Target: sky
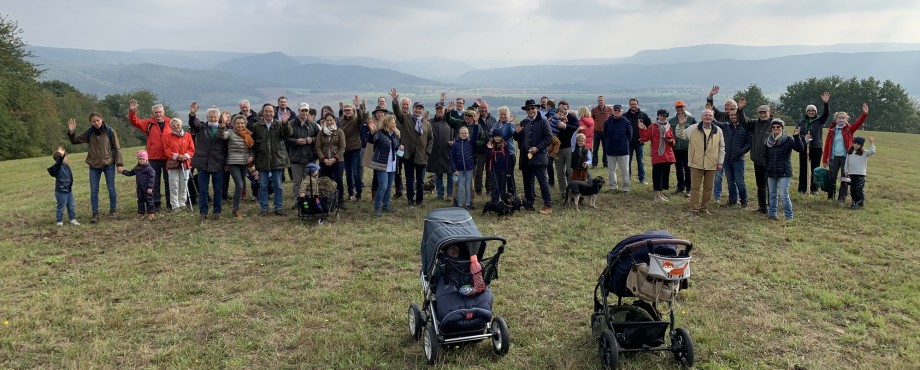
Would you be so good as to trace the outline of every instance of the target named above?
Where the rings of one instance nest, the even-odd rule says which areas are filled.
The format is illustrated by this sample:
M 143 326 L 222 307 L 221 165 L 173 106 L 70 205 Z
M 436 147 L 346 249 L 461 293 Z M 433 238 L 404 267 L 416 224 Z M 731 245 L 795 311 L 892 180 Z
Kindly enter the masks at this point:
M 17 22 L 27 45 L 122 51 L 150 48 L 162 49 L 255 52 L 281 51 L 289 55 L 307 55 L 323 57 L 344 57 L 359 56 L 401 61 L 427 57 L 444 57 L 459 60 L 555 60 L 626 57 L 642 50 L 706 44 L 773 45 L 826 45 L 842 43 L 920 42 L 920 1 L 900 0 L 847 0 L 825 1 L 795 0 L 579 0 L 557 1 L 532 0 L 404 1 L 354 0 L 149 0 L 145 1 L 87 0 L 4 0 L 0 15 Z

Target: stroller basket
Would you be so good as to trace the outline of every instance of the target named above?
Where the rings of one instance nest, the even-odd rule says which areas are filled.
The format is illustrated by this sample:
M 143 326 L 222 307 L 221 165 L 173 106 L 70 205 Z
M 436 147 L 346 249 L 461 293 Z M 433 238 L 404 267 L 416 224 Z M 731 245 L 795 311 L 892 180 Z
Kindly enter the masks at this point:
M 470 271 L 470 260 L 455 260 L 445 259 L 443 263 L 438 266 L 445 282 L 460 290 L 465 286 L 473 286 L 473 275 Z M 495 255 L 481 260 L 482 274 L 484 282 L 488 286 L 492 280 L 498 278 L 498 263 L 500 258 L 500 254 Z

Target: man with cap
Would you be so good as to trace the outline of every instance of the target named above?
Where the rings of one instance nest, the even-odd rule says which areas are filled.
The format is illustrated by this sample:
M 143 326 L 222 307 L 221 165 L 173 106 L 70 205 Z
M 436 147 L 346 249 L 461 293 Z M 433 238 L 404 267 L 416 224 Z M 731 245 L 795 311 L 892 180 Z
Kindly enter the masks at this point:
M 433 148 L 434 140 L 430 123 L 423 118 L 424 106 L 420 101 L 413 104 L 411 115 L 406 112 L 409 102 L 405 97 L 400 102 L 397 88 L 392 88 L 390 92 L 394 114 L 397 119 L 397 126 L 401 134 L 400 142 L 404 147 L 403 162 L 404 166 L 406 194 L 409 207 L 423 204 L 424 190 L 423 186 L 424 182 L 425 168 L 430 154 Z
M 676 133 L 681 131 L 687 127 L 697 123 L 695 118 L 686 111 L 686 103 L 682 100 L 675 101 L 675 115 L 669 119 L 669 122 L 675 142 L 673 149 L 675 156 L 676 173 L 677 187 L 673 194 L 677 195 L 683 192 L 685 197 L 689 197 L 691 172 L 688 163 L 688 140 L 677 137 Z
M 293 189 L 292 193 L 296 199 L 299 187 L 305 175 L 304 170 L 306 165 L 312 163 L 316 160 L 315 147 L 315 139 L 319 131 L 319 128 L 310 115 L 310 107 L 308 103 L 304 102 L 299 104 L 297 115 L 293 117 L 289 120 L 292 130 L 292 135 L 284 140 L 285 141 L 291 166 Z M 297 207 L 296 201 L 294 206 Z
M 546 168 L 549 161 L 549 156 L 546 150 L 552 139 L 552 133 L 548 122 L 539 113 L 540 106 L 533 99 L 528 99 L 522 108 L 528 115 L 516 127 L 515 139 L 518 143 L 517 147 L 520 153 L 519 160 L 519 167 L 522 171 L 525 197 L 525 207 L 529 210 L 534 210 L 535 195 L 534 188 L 534 179 L 538 180 L 544 205 L 539 213 L 547 215 L 552 214 L 552 204 L 550 188 L 547 179 Z
M 755 177 L 757 189 L 758 206 L 757 211 L 763 214 L 767 214 L 767 196 L 768 188 L 764 155 L 766 148 L 766 139 L 771 133 L 771 126 L 773 119 L 770 113 L 770 107 L 767 105 L 762 105 L 758 107 L 758 115 L 756 119 L 750 119 L 744 116 L 743 110 L 746 102 L 744 97 L 738 98 L 738 110 L 736 114 L 743 127 L 749 131 L 752 136 L 752 144 L 750 154 L 751 159 L 754 163 Z
M 630 162 L 629 158 L 632 134 L 632 125 L 629 120 L 624 117 L 622 113 L 623 109 L 621 105 L 617 104 L 612 107 L 613 114 L 604 122 L 604 153 L 608 158 L 608 174 L 609 178 L 608 183 L 608 187 L 612 192 L 618 189 L 616 171 L 619 167 L 621 177 L 623 180 L 622 192 L 628 192 L 631 190 L 630 167 Z
M 814 169 L 820 166 L 823 152 L 822 130 L 829 116 L 829 104 L 830 92 L 824 92 L 821 97 L 823 104 L 823 112 L 819 117 L 817 114 L 817 108 L 814 104 L 806 107 L 805 114 L 799 121 L 797 125 L 801 130 L 806 144 L 803 151 L 799 152 L 799 171 L 798 192 L 804 194 L 809 191 L 809 185 L 811 194 L 818 194 L 818 189 L 813 177 L 813 173 Z
M 435 106 L 435 114 L 431 122 L 433 141 L 432 151 L 429 156 L 426 171 L 435 175 L 435 187 L 437 200 L 444 200 L 445 192 L 445 176 L 447 184 L 446 189 L 446 194 L 452 194 L 453 190 L 453 183 L 449 175 L 450 169 L 450 144 L 453 138 L 451 128 L 446 121 L 445 106 L 444 101 L 439 101 Z
M 613 114 L 612 108 L 606 105 L 604 96 L 598 96 L 597 101 L 597 106 L 592 108 L 591 112 L 591 116 L 596 124 L 594 126 L 593 153 L 592 158 L 598 158 L 599 151 L 604 141 L 604 137 L 603 132 L 604 128 L 604 124 L 609 116 Z M 608 160 L 606 155 L 603 155 L 602 162 L 604 167 L 608 167 Z M 596 169 L 598 162 L 602 161 L 595 160 L 592 166 Z M 674 126 L 672 122 L 672 127 Z
M 715 172 L 722 169 L 725 155 L 725 147 L 724 134 L 715 122 L 713 110 L 705 109 L 701 115 L 701 122 L 690 126 L 679 132 L 677 136 L 688 140 L 689 145 L 688 152 L 691 175 L 690 211 L 699 214 L 709 214 L 708 206 L 712 196 L 712 189 Z

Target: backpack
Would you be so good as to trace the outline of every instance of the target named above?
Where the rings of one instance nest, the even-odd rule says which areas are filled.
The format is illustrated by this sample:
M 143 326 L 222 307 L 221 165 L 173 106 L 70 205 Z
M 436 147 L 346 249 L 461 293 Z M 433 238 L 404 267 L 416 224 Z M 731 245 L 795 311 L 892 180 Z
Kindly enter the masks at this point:
M 816 185 L 823 191 L 827 192 L 831 191 L 831 182 L 829 178 L 829 172 L 826 168 L 819 166 L 814 169 L 813 174 L 813 178 Z
M 110 144 L 111 150 L 111 154 L 113 157 L 113 163 L 116 159 L 115 158 L 116 152 L 115 143 L 113 137 L 113 129 L 107 125 L 106 126 L 106 133 L 108 137 Z M 88 138 L 92 133 L 92 128 L 89 128 L 86 134 Z

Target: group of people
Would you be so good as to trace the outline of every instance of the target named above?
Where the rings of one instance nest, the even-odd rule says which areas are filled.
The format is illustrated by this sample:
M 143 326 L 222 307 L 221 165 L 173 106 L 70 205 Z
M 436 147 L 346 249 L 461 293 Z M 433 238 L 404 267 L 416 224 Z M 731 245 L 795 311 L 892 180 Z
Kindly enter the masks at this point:
M 391 89 L 389 109 L 386 97 L 380 97 L 371 112 L 357 95 L 350 104 L 340 103 L 338 113 L 326 105 L 318 113 L 305 102 L 292 109 L 284 96 L 254 112 L 246 100 L 240 101 L 238 114 L 209 107 L 203 122 L 197 115 L 199 107 L 195 101 L 189 106 L 188 133 L 180 119 L 165 117 L 163 105 L 153 105 L 150 118 L 138 118 L 136 100 L 130 100 L 128 118 L 132 125 L 146 136 L 146 149 L 137 153 L 138 165 L 125 171 L 118 136 L 96 112 L 90 115 L 91 128 L 78 135 L 74 118 L 67 123 L 72 144 L 88 143 L 92 223 L 99 222 L 98 195 L 100 178 L 104 173 L 110 197 L 110 217 L 116 218 L 117 202 L 114 184 L 115 172 L 137 177 L 138 218 L 152 218 L 162 207 L 161 182 L 168 191 L 167 206 L 175 211 L 185 209 L 191 195 L 187 184 L 196 169 L 198 209 L 201 219 L 220 219 L 230 179 L 234 182 L 232 214 L 241 218 L 240 201 L 246 197 L 246 178 L 251 179 L 262 216 L 270 213 L 269 195 L 274 195 L 271 212 L 284 216 L 283 180 L 287 178 L 293 183 L 294 208 L 311 175 L 327 177 L 336 184 L 339 209 L 346 210 L 348 201 L 360 201 L 364 192 L 364 167 L 372 169 L 371 191 L 375 218 L 393 210 L 390 199 L 405 196 L 409 207 L 423 205 L 427 173 L 432 174 L 437 200 L 453 199 L 453 205 L 472 209 L 485 187 L 491 202 L 499 201 L 507 193 L 516 194 L 515 165 L 523 177 L 523 205 L 527 210 L 536 210 L 536 185 L 540 185 L 541 213 L 552 214 L 552 186 L 564 194 L 569 181 L 585 181 L 601 162 L 608 170 L 610 191 L 631 191 L 631 160 L 636 158 L 639 183 L 647 184 L 642 156 L 645 141 L 650 143 L 654 200 L 666 202 L 672 164 L 676 167 L 676 192 L 690 198 L 690 211 L 707 215 L 712 198 L 720 199 L 723 173 L 728 185 L 728 205 L 749 206 L 744 177 L 745 157 L 750 151 L 757 185 L 757 210 L 775 220 L 779 200 L 783 203 L 786 219 L 794 217 L 788 187 L 792 176 L 791 151 L 800 152 L 799 192 L 817 192 L 813 173 L 818 161 L 831 172 L 829 198 L 833 198 L 838 175 L 849 179 L 854 209 L 862 206 L 866 158 L 875 152 L 873 137 L 868 149 L 863 138 L 853 136 L 868 116 L 868 106 L 863 104 L 863 113 L 852 125 L 845 111 L 836 113 L 822 145 L 822 133 L 828 114 L 829 92 L 821 96 L 825 110 L 819 117 L 816 107 L 810 104 L 791 136 L 786 134 L 784 122 L 771 116 L 769 106 L 761 106 L 755 119 L 744 116 L 745 98 L 726 100 L 723 112 L 712 105 L 718 86 L 711 90 L 699 121 L 687 111 L 684 101 L 675 102 L 673 118 L 666 109 L 658 109 L 655 122 L 639 108 L 639 100 L 630 99 L 626 110 L 619 103 L 609 107 L 600 95 L 597 106 L 571 109 L 566 101 L 526 100 L 521 109 L 527 114 L 519 123 L 506 105 L 493 116 L 486 101 L 478 99 L 468 107 L 462 97 L 448 103 L 443 92 L 431 117 L 422 102 L 414 102 Z M 66 206 L 72 223 L 76 223 L 71 194 L 72 176 L 62 148 L 54 153 L 55 165 L 48 172 L 56 177 L 57 221 L 62 226 L 62 211 Z M 847 182 L 842 182 L 837 200 L 845 202 Z

